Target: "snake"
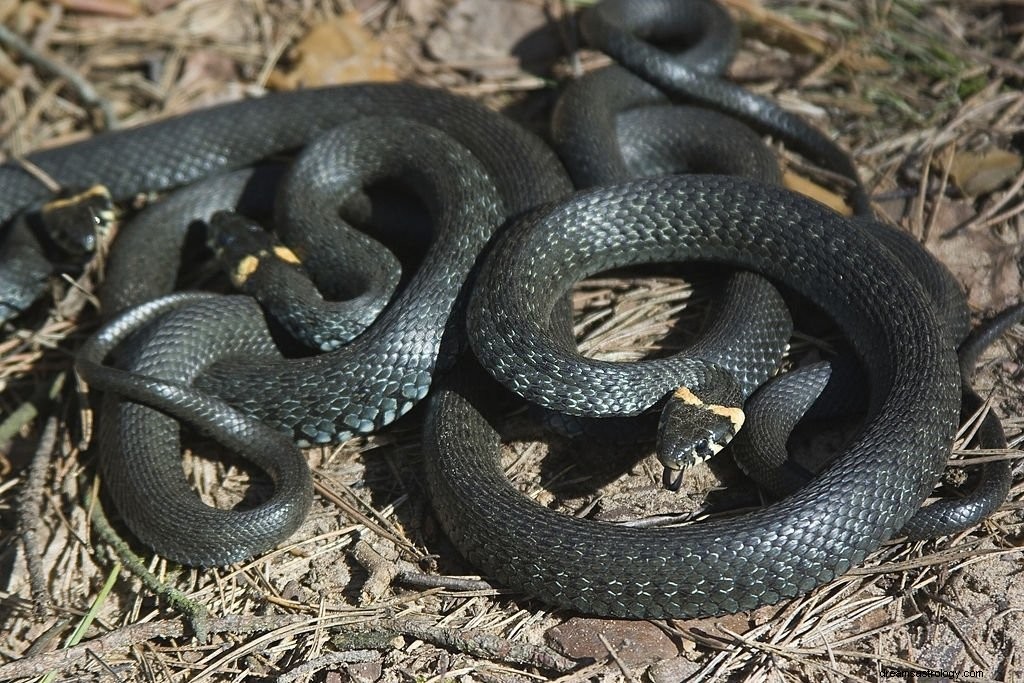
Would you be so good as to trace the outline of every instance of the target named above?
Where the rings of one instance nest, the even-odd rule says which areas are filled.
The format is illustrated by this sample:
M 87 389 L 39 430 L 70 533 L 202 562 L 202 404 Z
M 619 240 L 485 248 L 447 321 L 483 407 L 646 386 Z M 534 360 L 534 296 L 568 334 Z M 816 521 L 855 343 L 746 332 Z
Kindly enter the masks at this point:
M 1005 496 L 1008 474 L 1004 463 L 978 490 L 985 503 L 972 502 L 955 513 L 939 507 L 932 516 L 917 513 L 942 470 L 958 420 L 962 376 L 955 351 L 968 325 L 963 294 L 946 270 L 904 234 L 867 217 L 867 202 L 849 162 L 819 135 L 798 135 L 802 151 L 854 181 L 853 205 L 862 218 L 846 220 L 804 198 L 742 178 L 689 175 L 634 181 L 576 194 L 547 213 L 524 220 L 501 236 L 474 289 L 469 311 L 470 340 L 481 363 L 500 382 L 533 402 L 576 414 L 638 414 L 660 400 L 678 381 L 660 360 L 624 365 L 584 358 L 562 339 L 553 337 L 547 320 L 576 279 L 629 264 L 697 260 L 749 268 L 806 296 L 829 314 L 851 341 L 866 370 L 871 393 L 866 424 L 825 473 L 777 503 L 736 518 L 666 529 L 643 529 L 559 515 L 518 493 L 503 474 L 499 456 L 499 428 L 482 414 L 479 383 L 456 376 L 435 393 L 425 429 L 426 460 L 432 501 L 445 531 L 470 562 L 498 580 L 548 604 L 592 614 L 626 618 L 688 618 L 736 612 L 798 596 L 844 573 L 889 539 L 901 533 L 916 538 L 943 532 L 991 511 Z M 751 96 L 718 89 L 714 78 L 668 58 L 633 34 L 656 38 L 677 4 L 606 2 L 584 17 L 584 34 L 612 44 L 600 46 L 622 62 L 635 58 L 662 74 L 681 75 L 690 96 L 717 101 L 728 112 L 757 119 L 767 112 L 770 128 L 783 139 L 802 126 Z M 683 385 L 697 394 L 716 379 L 703 358 L 683 355 Z M 573 178 L 583 185 L 604 182 L 614 150 L 594 162 L 585 154 Z M 612 129 L 611 117 L 599 110 L 575 108 L 603 120 L 600 130 Z M 997 424 L 984 427 L 993 446 L 1002 442 Z M 666 90 L 678 90 L 675 78 L 651 79 Z M 588 144 L 607 147 L 609 136 L 591 136 Z M 555 121 L 570 121 L 576 117 L 557 110 Z M 650 89 L 640 84 L 641 98 L 652 98 Z M 641 5 L 633 19 L 624 15 Z
M 835 317 L 868 366 L 872 387 L 871 418 L 861 435 L 828 472 L 785 500 L 736 521 L 678 529 L 639 532 L 563 519 L 525 504 L 499 475 L 496 434 L 468 399 L 457 374 L 433 397 L 425 435 L 428 478 L 442 525 L 467 557 L 499 580 L 558 605 L 615 616 L 689 616 L 745 609 L 797 595 L 844 572 L 902 527 L 935 484 L 956 425 L 960 377 L 954 353 L 930 298 L 869 229 L 788 193 L 752 181 L 722 176 L 681 176 L 631 182 L 572 195 L 561 164 L 537 138 L 482 107 L 436 90 L 405 85 L 364 85 L 291 93 L 222 106 L 28 157 L 64 186 L 104 184 L 116 199 L 183 186 L 302 146 L 315 136 L 342 123 L 370 157 L 377 142 L 406 161 L 381 161 L 376 177 L 406 172 L 429 155 L 410 140 L 432 147 L 430 167 L 476 169 L 438 175 L 437 214 L 465 207 L 476 230 L 453 232 L 455 242 L 434 250 L 445 254 L 406 291 L 443 290 L 443 303 L 409 303 L 430 325 L 396 343 L 407 322 L 391 308 L 380 333 L 355 338 L 357 346 L 380 344 L 377 364 L 357 364 L 349 347 L 311 358 L 282 358 L 271 340 L 258 305 L 245 298 L 178 297 L 132 307 L 174 278 L 165 268 L 141 271 L 126 255 L 124 275 L 113 278 L 123 312 L 85 348 L 78 366 L 90 383 L 113 394 L 103 412 L 102 440 L 115 444 L 136 425 L 134 446 L 108 449 L 101 459 L 104 476 L 121 514 L 141 539 L 172 559 L 198 565 L 227 564 L 271 546 L 297 525 L 309 505 L 308 477 L 288 476 L 298 464 L 272 465 L 261 454 L 252 455 L 286 490 L 257 509 L 251 529 L 240 532 L 232 515 L 206 512 L 189 491 L 166 488 L 167 476 L 180 476 L 178 425 L 148 405 L 186 419 L 214 417 L 225 428 L 213 437 L 241 451 L 251 439 L 253 419 L 302 443 L 323 443 L 379 429 L 427 395 L 454 312 L 467 305 L 473 348 L 491 371 L 587 404 L 593 391 L 557 383 L 551 372 L 570 367 L 602 384 L 603 371 L 564 362 L 565 345 L 521 334 L 554 309 L 575 277 L 638 261 L 713 261 L 757 271 L 810 297 Z M 693 98 L 718 100 L 728 113 L 768 123 L 766 129 L 818 162 L 857 182 L 849 158 L 803 121 L 714 78 L 691 78 Z M 0 166 L 0 217 L 7 219 L 47 192 L 21 165 Z M 490 252 L 468 299 L 462 287 L 492 232 L 517 217 Z M 183 239 L 180 227 L 136 239 L 177 247 Z M 101 366 L 106 355 L 131 337 L 121 370 Z M 623 9 L 598 7 L 590 34 L 612 33 L 602 22 Z M 165 519 L 147 530 L 155 487 Z M 226 228 L 238 218 L 208 213 L 200 218 Z M 630 398 L 615 399 L 637 412 L 650 406 Z M 268 536 L 262 526 L 268 516 L 281 528 Z M 443 123 L 456 139 L 440 138 L 434 125 Z M 380 110 L 397 119 L 372 123 Z M 625 60 L 637 48 L 623 40 Z M 374 166 L 360 155 L 357 168 Z
M 116 507 L 137 537 L 172 559 L 191 564 L 222 565 L 267 550 L 297 526 L 308 510 L 308 475 L 279 479 L 277 464 L 267 472 L 287 488 L 249 514 L 250 524 L 232 513 L 204 506 L 180 479 L 179 425 L 173 419 L 135 401 L 118 399 L 113 390 L 152 401 L 175 395 L 172 410 L 185 417 L 212 416 L 214 438 L 239 447 L 258 467 L 266 462 L 233 430 L 239 420 L 254 420 L 244 401 L 257 395 L 266 400 L 258 417 L 302 443 L 321 443 L 375 430 L 399 417 L 426 395 L 451 313 L 468 273 L 491 233 L 508 217 L 560 197 L 572 188 L 559 161 L 547 145 L 518 125 L 469 100 L 434 89 L 403 84 L 367 84 L 295 92 L 228 104 L 145 126 L 101 135 L 71 146 L 32 154 L 27 159 L 64 186 L 103 184 L 117 201 L 210 178 L 213 184 L 189 185 L 186 196 L 151 206 L 143 226 L 130 225 L 116 242 L 102 296 L 111 313 L 122 311 L 126 318 L 115 318 L 109 334 L 120 340 L 125 320 L 148 320 L 134 306 L 168 290 L 176 278 L 177 264 L 166 255 L 179 252 L 191 222 L 210 219 L 213 211 L 232 207 L 246 192 L 246 172 L 218 175 L 300 147 L 326 130 L 343 124 L 356 147 L 349 152 L 356 190 L 376 176 L 422 177 L 418 189 L 443 225 L 432 248 L 444 257 L 421 269 L 370 334 L 360 335 L 355 345 L 322 356 L 291 358 L 269 357 L 272 341 L 260 308 L 247 298 L 179 302 L 148 332 L 149 345 L 136 344 L 139 355 L 155 357 L 151 364 L 133 357 L 136 379 L 117 385 L 117 375 L 95 371 L 108 350 L 103 333 L 82 353 L 77 367 L 96 389 L 109 388 L 99 430 L 100 468 Z M 5 193 L 0 205 L 5 217 L 46 196 L 47 188 L 15 162 L 0 167 Z M 205 393 L 181 389 L 202 368 Z M 278 510 L 283 498 L 307 502 Z M 188 206 L 175 222 L 160 220 Z M 214 374 L 230 367 L 219 387 Z M 253 393 L 253 381 L 271 388 Z M 160 500 L 159 514 L 153 514 L 153 500 Z M 231 407 L 232 392 L 242 400 Z M 381 125 L 393 134 L 380 136 Z
M 728 176 L 681 175 L 633 182 L 579 193 L 543 215 L 506 232 L 485 266 L 470 303 L 469 319 L 484 366 L 528 378 L 529 389 L 567 401 L 595 401 L 596 388 L 615 384 L 609 364 L 575 357 L 537 332 L 537 315 L 551 308 L 576 277 L 635 262 L 710 261 L 749 268 L 806 295 L 834 319 L 864 362 L 871 391 L 870 415 L 863 429 L 826 472 L 784 500 L 735 518 L 670 529 L 641 529 L 563 516 L 521 496 L 505 478 L 500 467 L 498 433 L 477 409 L 470 391 L 456 383 L 435 393 L 425 433 L 431 497 L 448 534 L 469 560 L 495 578 L 557 606 L 620 617 L 693 617 L 745 610 L 799 595 L 846 572 L 893 535 L 912 517 L 938 480 L 956 430 L 960 405 L 960 375 L 956 356 L 923 289 L 876 239 L 814 201 L 750 180 Z M 633 363 L 629 383 L 634 387 L 660 382 Z M 695 361 L 688 386 L 698 392 L 705 377 Z

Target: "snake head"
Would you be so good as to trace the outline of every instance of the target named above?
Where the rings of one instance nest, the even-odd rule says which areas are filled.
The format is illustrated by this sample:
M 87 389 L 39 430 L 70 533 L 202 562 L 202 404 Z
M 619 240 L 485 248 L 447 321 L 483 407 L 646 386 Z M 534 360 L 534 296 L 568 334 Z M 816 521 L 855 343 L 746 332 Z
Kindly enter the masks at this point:
M 116 219 L 116 215 L 109 189 L 101 185 L 96 185 L 78 192 L 66 191 L 56 198 L 44 204 L 39 211 L 39 217 L 46 235 L 61 249 L 71 256 L 87 256 L 96 251 L 98 244 L 98 237 L 107 233 Z
M 662 411 L 659 425 L 657 450 L 659 459 L 664 466 L 663 483 L 669 490 L 678 490 L 684 470 L 699 462 L 703 462 L 719 452 L 727 445 L 743 425 L 745 418 L 738 396 L 725 404 L 703 399 L 686 387 L 681 387 L 670 395 Z
M 211 218 L 208 225 L 207 244 L 231 279 L 234 286 L 251 294 L 256 293 L 248 288 L 251 276 L 263 265 L 269 262 L 293 268 L 299 266 L 300 260 L 294 252 L 281 244 L 257 222 L 230 211 L 217 211 Z

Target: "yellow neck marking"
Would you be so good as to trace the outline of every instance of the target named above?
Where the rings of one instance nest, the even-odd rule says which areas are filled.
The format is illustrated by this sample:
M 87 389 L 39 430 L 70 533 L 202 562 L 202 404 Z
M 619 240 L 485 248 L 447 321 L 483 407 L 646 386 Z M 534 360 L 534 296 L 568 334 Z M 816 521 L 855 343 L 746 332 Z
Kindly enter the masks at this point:
M 735 432 L 738 432 L 742 427 L 745 421 L 745 414 L 741 407 L 735 407 L 716 405 L 711 405 L 706 407 L 713 413 L 727 418 L 732 424 Z
M 257 256 L 249 255 L 242 258 L 231 274 L 231 280 L 235 287 L 241 288 L 248 279 L 259 267 L 259 259 Z
M 745 421 L 745 414 L 741 407 L 728 406 L 724 406 L 716 404 L 707 404 L 687 387 L 681 386 L 674 391 L 673 396 L 687 404 L 705 409 L 717 415 L 725 417 L 731 422 L 734 427 L 734 431 L 738 431 L 743 425 Z
M 111 199 L 109 192 L 105 186 L 101 185 L 95 185 L 79 193 L 69 197 L 54 199 L 45 203 L 43 208 L 48 211 L 51 210 L 56 210 L 82 202 L 89 199 L 101 199 L 109 202 Z
M 284 246 L 279 245 L 273 247 L 273 251 L 276 256 L 283 261 L 293 264 L 299 264 L 301 259 L 290 249 Z
M 674 391 L 674 397 L 681 400 L 686 404 L 701 407 L 705 406 L 704 401 L 697 396 L 688 388 L 684 386 L 681 386 Z

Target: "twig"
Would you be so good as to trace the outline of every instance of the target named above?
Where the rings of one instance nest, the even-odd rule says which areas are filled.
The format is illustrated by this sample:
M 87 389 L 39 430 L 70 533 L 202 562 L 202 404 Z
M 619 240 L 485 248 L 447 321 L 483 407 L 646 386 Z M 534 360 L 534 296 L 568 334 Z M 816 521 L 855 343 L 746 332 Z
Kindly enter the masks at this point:
M 630 683 L 639 683 L 619 656 L 617 651 L 611 644 L 605 635 L 599 633 L 598 636 L 600 641 L 607 651 L 610 657 L 619 669 L 624 679 Z
M 383 556 L 365 540 L 361 539 L 351 548 L 351 556 L 368 571 L 368 577 L 360 593 L 361 599 L 368 602 L 380 597 L 390 586 L 398 571 L 397 563 L 398 559 L 397 554 L 391 547 L 392 553 L 387 557 Z
M 120 653 L 134 645 L 148 640 L 181 638 L 189 634 L 192 627 L 186 618 L 132 624 L 72 647 L 20 659 L 0 666 L 0 681 L 42 675 L 52 670 L 66 669 L 92 654 L 99 656 Z M 229 615 L 210 618 L 206 625 L 208 633 L 249 633 L 271 631 L 308 620 L 305 616 L 295 615 L 249 616 L 245 615 Z
M 418 622 L 408 618 L 400 619 L 385 619 L 373 624 L 360 624 L 360 632 L 344 632 L 332 639 L 333 643 L 341 649 L 350 649 L 356 642 L 358 647 L 390 647 L 390 640 L 399 635 L 410 636 L 438 646 L 472 656 L 510 664 L 533 666 L 550 671 L 561 672 L 571 671 L 577 666 L 576 662 L 557 653 L 547 647 L 521 642 L 517 642 L 477 629 L 463 629 L 439 627 L 431 623 Z M 377 635 L 378 646 L 366 637 Z M 374 633 L 366 633 L 371 626 Z
M 331 652 L 304 663 L 277 678 L 275 683 L 291 683 L 301 680 L 303 676 L 307 676 L 323 669 L 339 664 L 358 663 L 374 661 L 380 659 L 380 654 L 373 650 L 348 650 L 350 651 Z
M 440 588 L 455 592 L 472 592 L 490 595 L 503 595 L 513 591 L 498 588 L 481 579 L 476 579 L 424 573 L 416 570 L 410 562 L 400 562 L 395 575 L 395 580 L 405 585 L 423 589 Z
M 19 534 L 25 553 L 34 613 L 39 617 L 43 617 L 52 605 L 52 599 L 47 590 L 46 571 L 42 561 L 43 551 L 39 541 L 39 531 L 42 527 L 41 511 L 43 494 L 48 468 L 57 439 L 58 420 L 54 415 L 47 419 L 40 437 L 38 446 L 29 466 L 23 490 L 18 501 Z
M 22 57 L 35 66 L 65 80 L 76 92 L 81 99 L 87 106 L 95 108 L 100 112 L 104 128 L 110 130 L 118 127 L 117 118 L 109 101 L 99 95 L 90 83 L 68 66 L 51 58 L 46 57 L 32 47 L 18 36 L 0 24 L 0 45 L 9 50 L 17 51 Z
M 101 607 L 109 596 L 120 572 L 121 565 L 115 564 L 88 611 L 82 618 L 78 625 L 68 639 L 67 643 L 68 647 L 79 644 L 87 631 L 95 621 Z M 57 678 L 58 670 L 53 669 L 43 677 L 41 683 L 50 683 Z
M 114 553 L 128 571 L 137 577 L 152 592 L 165 600 L 185 617 L 192 626 L 195 637 L 201 642 L 207 642 L 210 632 L 210 617 L 205 607 L 189 598 L 182 592 L 164 583 L 151 572 L 140 557 L 131 550 L 127 543 L 111 525 L 98 501 L 98 479 L 84 503 L 91 516 L 92 525 L 96 532 L 111 548 Z
M 40 391 L 28 401 L 22 404 L 9 415 L 0 425 L 0 444 L 12 439 L 23 427 L 34 419 L 45 405 L 57 397 L 62 389 L 64 380 L 66 375 L 62 371 L 45 392 Z

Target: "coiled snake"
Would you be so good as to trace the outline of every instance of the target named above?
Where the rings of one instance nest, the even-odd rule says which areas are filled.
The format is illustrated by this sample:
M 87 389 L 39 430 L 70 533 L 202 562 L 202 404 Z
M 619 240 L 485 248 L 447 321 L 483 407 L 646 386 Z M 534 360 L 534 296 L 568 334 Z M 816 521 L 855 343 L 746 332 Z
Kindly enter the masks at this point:
M 442 523 L 468 558 L 502 581 L 557 604 L 594 613 L 622 616 L 690 616 L 745 609 L 799 594 L 846 571 L 904 526 L 932 489 L 944 463 L 959 415 L 960 379 L 955 349 L 930 297 L 868 229 L 785 191 L 731 176 L 678 176 L 630 182 L 563 197 L 571 187 L 557 160 L 540 141 L 498 115 L 446 93 L 409 86 L 368 85 L 295 93 L 221 107 L 33 156 L 29 159 L 64 185 L 105 184 L 117 198 L 176 187 L 300 147 L 316 134 L 342 123 L 355 148 L 343 161 L 351 199 L 363 184 L 409 175 L 440 228 L 423 267 L 372 328 L 338 351 L 312 357 L 283 358 L 251 299 L 181 296 L 129 310 L 85 347 L 78 367 L 92 384 L 109 392 L 102 418 L 102 468 L 109 492 L 136 535 L 168 557 L 192 564 L 223 564 L 260 552 L 290 533 L 305 515 L 310 495 L 309 474 L 295 450 L 261 422 L 303 443 L 321 443 L 376 429 L 399 417 L 425 395 L 438 365 L 446 366 L 459 350 L 463 286 L 492 233 L 515 217 L 487 258 L 468 303 L 473 348 L 493 373 L 556 406 L 604 403 L 637 413 L 656 401 L 621 390 L 664 381 L 639 367 L 626 383 L 599 363 L 584 364 L 562 344 L 544 340 L 551 314 L 574 280 L 602 269 L 639 262 L 708 261 L 753 270 L 804 294 L 833 316 L 867 366 L 871 388 L 870 419 L 828 472 L 782 502 L 726 522 L 645 531 L 564 518 L 526 502 L 506 483 L 496 463 L 497 437 L 470 400 L 474 390 L 453 374 L 433 399 L 425 435 L 429 480 Z M 215 438 L 245 453 L 274 476 L 278 489 L 272 499 L 246 513 L 211 510 L 199 502 L 181 477 L 177 423 L 152 408 L 203 423 Z M 852 163 L 826 138 L 787 113 L 714 78 L 678 65 L 669 69 L 691 86 L 689 94 L 763 125 L 813 159 L 853 179 Z M 111 267 L 111 308 L 126 308 L 163 290 L 174 274 L 127 250 Z M 151 255 L 178 249 L 189 221 L 237 204 L 249 177 L 220 176 L 228 194 L 169 200 L 194 207 L 176 226 L 127 239 L 125 243 L 151 242 Z M 0 166 L 0 217 L 7 219 L 45 191 L 17 165 Z M 598 19 L 624 17 L 626 3 L 606 3 L 588 19 L 592 37 L 613 36 L 606 48 L 625 63 L 637 47 Z M 100 367 L 107 353 L 134 334 L 118 362 L 132 373 Z M 705 366 L 681 360 L 696 392 L 709 375 Z M 316 246 L 295 250 L 300 260 L 316 261 Z M 237 219 L 218 214 L 213 226 L 227 228 Z M 373 122 L 378 111 L 400 119 Z M 582 389 L 577 380 L 596 380 L 596 387 Z M 629 3 L 656 9 L 665 3 Z

